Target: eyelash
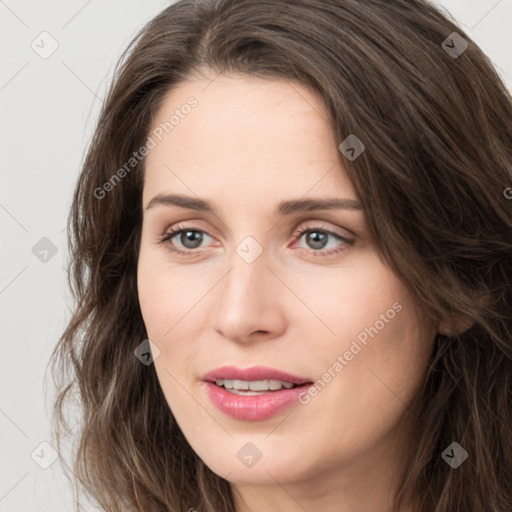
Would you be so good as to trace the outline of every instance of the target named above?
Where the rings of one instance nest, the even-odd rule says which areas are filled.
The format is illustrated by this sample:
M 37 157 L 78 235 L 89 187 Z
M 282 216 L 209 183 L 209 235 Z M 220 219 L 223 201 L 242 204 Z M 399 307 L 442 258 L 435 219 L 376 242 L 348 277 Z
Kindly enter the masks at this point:
M 192 227 L 186 227 L 182 225 L 178 225 L 170 229 L 160 241 L 159 244 L 164 244 L 167 249 L 172 252 L 185 257 L 191 257 L 196 256 L 203 251 L 191 249 L 185 251 L 172 246 L 166 243 L 171 241 L 175 237 L 181 233 L 187 231 L 194 231 L 204 233 L 210 236 L 206 231 Z M 320 232 L 331 236 L 337 240 L 345 243 L 349 246 L 353 245 L 354 241 L 344 237 L 338 234 L 320 227 L 318 225 L 313 227 L 305 227 L 297 229 L 293 234 L 294 241 L 300 240 L 303 234 L 311 232 Z M 303 248 L 299 249 L 312 253 L 314 257 L 326 257 L 338 254 L 347 249 L 347 247 L 336 248 L 328 251 L 322 250 L 308 250 Z

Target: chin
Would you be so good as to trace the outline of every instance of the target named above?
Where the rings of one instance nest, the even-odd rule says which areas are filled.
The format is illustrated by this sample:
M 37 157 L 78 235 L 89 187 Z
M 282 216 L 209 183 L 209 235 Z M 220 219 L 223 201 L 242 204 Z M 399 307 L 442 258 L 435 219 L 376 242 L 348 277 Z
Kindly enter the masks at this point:
M 251 465 L 247 462 L 247 467 L 240 459 L 244 460 L 244 452 L 238 457 L 236 453 L 240 451 L 239 444 L 242 448 L 247 442 L 235 443 L 236 448 L 229 450 L 229 455 L 216 453 L 201 458 L 211 471 L 232 483 L 237 484 L 260 485 L 275 485 L 276 480 L 283 484 L 310 478 L 314 474 L 313 464 L 306 465 L 301 453 L 283 453 L 272 449 L 272 456 L 261 455 L 261 458 Z

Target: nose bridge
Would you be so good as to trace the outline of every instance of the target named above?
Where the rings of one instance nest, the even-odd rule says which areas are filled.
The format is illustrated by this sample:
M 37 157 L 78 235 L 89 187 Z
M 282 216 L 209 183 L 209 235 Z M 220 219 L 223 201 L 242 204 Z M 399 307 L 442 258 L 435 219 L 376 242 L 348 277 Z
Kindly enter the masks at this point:
M 278 305 L 277 294 L 271 292 L 272 285 L 270 281 L 274 276 L 267 267 L 268 260 L 262 246 L 252 237 L 246 237 L 236 248 L 232 253 L 229 264 L 230 268 L 221 287 L 214 315 L 215 328 L 229 338 L 234 339 L 246 339 L 252 332 L 259 331 L 272 332 L 281 329 L 283 317 Z
M 223 291 L 223 295 L 237 297 L 239 298 L 239 302 L 245 298 L 254 299 L 258 293 L 257 284 L 267 280 L 269 271 L 266 265 L 269 263 L 268 253 L 265 252 L 262 244 L 252 236 L 246 235 L 234 248 L 229 260 L 230 271 L 227 277 L 227 282 Z
M 251 311 L 264 307 L 265 298 L 260 292 L 263 284 L 267 282 L 269 270 L 266 265 L 266 259 L 261 254 L 253 260 L 248 255 L 252 256 L 251 249 L 247 249 L 242 242 L 233 253 L 230 259 L 230 270 L 226 278 L 221 291 L 220 306 L 225 306 L 231 311 L 240 310 L 244 310 L 249 307 Z

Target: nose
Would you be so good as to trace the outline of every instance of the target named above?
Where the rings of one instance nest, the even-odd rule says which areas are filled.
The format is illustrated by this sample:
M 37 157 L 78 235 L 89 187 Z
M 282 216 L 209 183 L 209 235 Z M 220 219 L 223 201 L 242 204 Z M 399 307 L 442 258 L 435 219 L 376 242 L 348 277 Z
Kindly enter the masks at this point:
M 286 324 L 283 295 L 286 291 L 284 285 L 268 267 L 264 252 L 254 261 L 249 263 L 236 253 L 231 260 L 231 267 L 227 274 L 218 287 L 218 301 L 214 311 L 213 319 L 215 331 L 225 338 L 237 343 L 245 343 L 272 339 L 281 336 L 285 330 Z

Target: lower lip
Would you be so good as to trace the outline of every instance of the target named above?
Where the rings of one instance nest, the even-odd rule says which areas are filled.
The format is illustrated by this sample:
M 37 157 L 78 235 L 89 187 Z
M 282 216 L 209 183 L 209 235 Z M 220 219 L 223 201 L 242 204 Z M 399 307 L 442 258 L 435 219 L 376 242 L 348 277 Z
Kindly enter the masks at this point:
M 298 401 L 300 395 L 306 391 L 312 384 L 308 384 L 289 389 L 282 389 L 278 391 L 270 391 L 267 393 L 259 395 L 245 396 L 232 393 L 214 383 L 206 382 L 206 386 L 209 397 L 216 407 L 222 412 L 236 419 L 245 420 L 265 420 L 278 414 Z

